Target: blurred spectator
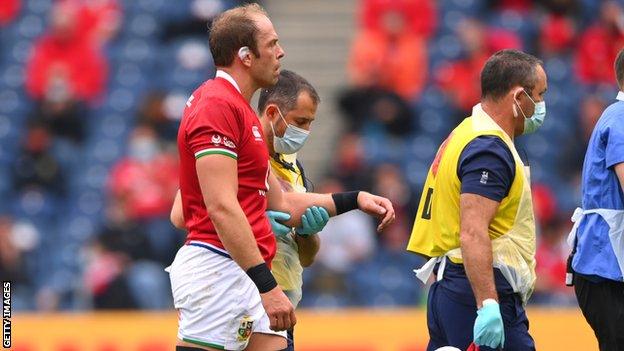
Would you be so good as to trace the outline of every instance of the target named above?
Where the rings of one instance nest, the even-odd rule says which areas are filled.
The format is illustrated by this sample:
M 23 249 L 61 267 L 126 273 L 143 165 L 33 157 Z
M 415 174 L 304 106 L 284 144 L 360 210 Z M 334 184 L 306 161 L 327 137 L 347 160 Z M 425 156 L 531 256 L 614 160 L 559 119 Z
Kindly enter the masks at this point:
M 5 26 L 13 21 L 17 16 L 20 10 L 21 6 L 21 0 L 4 0 L 0 2 L 0 27 Z
M 0 275 L 4 280 L 8 280 L 17 286 L 22 285 L 29 285 L 34 283 L 31 279 L 31 275 L 27 269 L 28 265 L 25 261 L 24 255 L 38 246 L 39 242 L 39 234 L 35 228 L 31 225 L 26 223 L 17 223 L 9 216 L 0 216 Z
M 613 65 L 617 53 L 624 45 L 624 13 L 620 5 L 615 1 L 606 1 L 602 3 L 600 10 L 600 17 L 598 21 L 583 32 L 581 35 L 576 53 L 576 73 L 581 82 L 588 84 L 602 84 L 613 85 L 615 75 Z
M 106 43 L 116 35 L 122 23 L 122 10 L 117 0 L 60 0 L 68 6 L 72 6 L 76 8 L 77 15 L 77 32 L 81 33 L 88 41 L 97 45 L 101 45 Z
M 521 40 L 513 33 L 499 28 L 489 28 L 476 19 L 464 19 L 457 27 L 457 34 L 462 44 L 464 52 L 463 59 L 441 66 L 435 74 L 435 78 L 439 86 L 450 98 L 457 110 L 457 118 L 462 119 L 470 115 L 473 106 L 480 101 L 481 92 L 480 83 L 480 72 L 487 58 L 493 53 L 505 48 L 521 49 Z
M 572 19 L 563 15 L 549 14 L 542 22 L 540 28 L 540 42 L 539 40 L 541 55 L 549 56 L 565 52 L 571 49 L 575 39 L 576 31 L 575 25 Z
M 43 35 L 35 44 L 27 66 L 26 79 L 26 88 L 31 97 L 36 100 L 40 100 L 47 96 L 51 96 L 60 92 L 64 95 L 68 95 L 77 100 L 82 101 L 97 102 L 104 90 L 107 74 L 107 64 L 97 45 L 82 33 L 78 24 L 79 18 L 79 9 L 69 2 L 59 2 L 52 8 L 50 29 L 48 33 Z
M 531 184 L 531 188 L 534 210 L 537 224 L 542 228 L 547 226 L 555 220 L 558 212 L 558 209 L 555 197 L 551 189 L 546 185 L 538 182 Z
M 364 29 L 358 34 L 353 43 L 348 65 L 348 71 L 351 83 L 355 88 L 363 89 L 375 87 L 395 92 L 407 101 L 411 101 L 419 96 L 427 79 L 427 51 L 425 39 L 406 29 L 408 25 L 406 15 L 394 8 L 384 13 L 381 23 L 381 28 L 376 30 Z
M 535 290 L 530 302 L 537 304 L 564 305 L 576 304 L 574 290 L 565 285 L 566 262 L 569 252 L 569 248 L 565 240 L 570 228 L 567 224 L 568 220 L 561 220 L 557 218 L 553 218 L 548 224 L 542 227 L 538 237 L 536 257 L 537 264 L 536 269 L 537 280 Z
M 388 14 L 394 12 L 403 14 L 405 18 L 405 31 L 411 32 L 421 38 L 428 39 L 434 34 L 437 26 L 437 11 L 435 1 L 429 0 L 361 0 L 361 18 L 362 28 L 366 30 L 377 31 L 385 31 L 387 29 L 384 23 Z
M 577 184 L 580 179 L 580 173 L 583 165 L 584 155 L 588 145 L 594 127 L 607 105 L 605 100 L 599 94 L 591 94 L 584 97 L 580 103 L 580 109 L 577 122 L 572 125 L 576 128 L 573 129 L 574 134 L 570 140 L 575 140 L 565 144 L 565 149 L 562 155 L 559 165 L 560 174 L 565 178 L 572 179 L 572 184 Z
M 538 2 L 546 9 L 547 13 L 545 17 L 541 20 L 539 31 L 539 49 L 543 56 L 548 56 L 565 53 L 572 49 L 575 42 L 577 31 L 577 26 L 576 17 L 580 8 L 577 0 L 539 0 Z
M 397 166 L 390 164 L 381 164 L 376 168 L 374 183 L 372 190 L 374 193 L 387 198 L 392 202 L 395 210 L 396 216 L 395 222 L 382 233 L 380 235 L 382 245 L 391 251 L 403 253 L 407 241 L 412 228 L 414 218 L 418 205 L 418 201 L 412 190 L 407 183 L 401 171 Z
M 42 98 L 36 105 L 29 119 L 37 123 L 41 123 L 52 132 L 54 136 L 66 139 L 78 144 L 82 143 L 85 137 L 85 125 L 89 116 L 88 110 L 82 102 L 76 100 L 71 96 L 67 86 L 63 80 L 56 80 L 51 84 L 55 85 L 53 89 L 48 90 Z
M 42 124 L 34 122 L 29 127 L 23 145 L 13 167 L 13 186 L 17 191 L 22 192 L 30 190 L 35 190 L 56 195 L 65 195 L 65 180 L 61 166 L 59 162 L 51 150 L 53 139 L 48 130 Z
M 370 122 L 383 126 L 385 131 L 391 135 L 399 137 L 407 136 L 413 132 L 417 120 L 415 111 L 408 103 L 395 93 L 373 87 L 366 89 L 355 89 L 346 91 L 340 98 L 339 102 L 341 111 L 343 115 L 347 120 L 349 131 L 358 132 Z
M 167 274 L 164 270 L 164 265 L 157 263 L 161 258 L 145 230 L 149 228 L 127 219 L 121 208 L 110 205 L 107 211 L 107 221 L 97 235 L 97 242 L 105 248 L 104 253 L 97 251 L 98 259 L 104 262 L 111 260 L 114 269 L 106 270 L 95 263 L 92 268 L 102 281 L 93 281 L 92 292 L 106 291 L 102 293 L 95 293 L 95 300 L 105 306 L 116 305 L 111 300 L 116 300 L 118 295 L 124 296 L 128 293 L 139 308 L 157 309 L 169 307 L 170 303 L 170 292 Z M 170 263 L 173 255 L 181 242 L 177 242 L 169 250 L 172 254 L 166 257 L 166 264 Z M 110 286 L 105 283 L 113 281 Z M 97 287 L 98 283 L 105 286 Z M 150 295 L 144 292 L 150 290 Z
M 88 255 L 87 264 L 84 273 L 85 287 L 92 297 L 93 301 L 93 307 L 96 309 L 123 309 L 136 308 L 137 304 L 130 292 L 126 279 L 125 274 L 130 261 L 129 257 L 123 253 L 116 250 L 113 238 L 107 235 L 99 235 L 88 249 Z
M 3 280 L 7 280 L 12 282 L 12 292 L 13 308 L 17 310 L 32 308 L 32 296 L 34 287 L 38 282 L 33 278 L 35 273 L 34 268 L 27 259 L 27 255 L 39 246 L 40 235 L 36 228 L 31 224 L 26 222 L 15 222 L 11 216 L 0 215 L 0 275 Z
M 212 19 L 221 12 L 225 10 L 223 0 L 193 0 L 190 4 L 190 11 L 191 17 L 178 18 L 166 24 L 162 36 L 162 41 L 171 41 L 182 37 L 193 36 L 204 38 L 210 27 L 211 27 Z
M 580 8 L 579 0 L 536 0 L 535 3 L 539 4 L 544 7 L 549 14 L 560 16 L 565 15 L 572 16 L 576 15 Z
M 514 11 L 518 12 L 525 13 L 529 12 L 532 8 L 533 4 L 533 0 L 486 0 L 486 4 L 490 9 L 500 11 Z
M 177 138 L 177 135 L 179 120 L 170 119 L 167 113 L 165 103 L 166 94 L 164 92 L 156 91 L 152 91 L 147 94 L 139 107 L 137 121 L 142 124 L 147 125 L 155 130 L 159 139 L 168 142 L 175 142 Z
M 360 136 L 356 134 L 353 133 L 342 136 L 338 143 L 336 154 L 334 160 L 335 164 L 330 175 L 334 177 L 349 190 L 364 189 L 370 189 L 370 170 L 365 160 L 364 150 Z
M 148 238 L 143 226 L 139 225 L 135 222 L 127 218 L 122 208 L 110 204 L 107 208 L 106 221 L 99 231 L 97 236 L 105 240 L 106 245 L 109 250 L 123 254 L 130 260 L 152 259 L 153 255 L 148 242 Z
M 376 245 L 374 224 L 369 217 L 359 211 L 352 211 L 332 219 L 319 234 L 322 244 L 318 253 L 314 267 L 315 275 L 312 280 L 306 283 L 312 293 L 324 295 L 334 299 L 344 300 L 348 299 L 349 289 L 346 278 L 350 271 L 356 268 L 359 263 L 372 257 Z M 321 183 L 319 189 L 320 193 L 344 191 L 343 185 L 336 179 L 328 178 Z
M 109 186 L 112 197 L 112 203 L 123 210 L 129 220 L 138 220 L 158 218 L 168 218 L 169 213 L 174 196 L 178 186 L 178 169 L 176 160 L 173 155 L 161 151 L 156 132 L 149 126 L 139 125 L 132 133 L 129 143 L 128 155 L 114 165 L 109 178 Z

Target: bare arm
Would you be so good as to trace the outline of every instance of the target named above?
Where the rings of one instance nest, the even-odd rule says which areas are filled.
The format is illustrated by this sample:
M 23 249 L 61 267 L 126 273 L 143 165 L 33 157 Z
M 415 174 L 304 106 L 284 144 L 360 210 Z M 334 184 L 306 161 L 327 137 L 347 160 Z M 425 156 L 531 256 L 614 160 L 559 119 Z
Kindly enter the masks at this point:
M 232 257 L 245 271 L 264 262 L 256 243 L 251 227 L 237 199 L 238 185 L 237 165 L 236 160 L 224 155 L 210 155 L 199 158 L 196 162 L 196 166 L 198 178 L 206 208 L 214 225 L 219 237 L 225 248 Z
M 219 237 L 225 248 L 236 263 L 246 272 L 251 268 L 265 263 L 260 253 L 250 225 L 237 199 L 238 187 L 237 161 L 227 156 L 221 155 L 209 155 L 199 158 L 196 162 L 197 174 L 205 205 Z M 285 330 L 292 327 L 296 322 L 293 306 L 278 286 L 270 290 L 260 294 L 264 308 L 269 316 L 271 330 Z
M 460 240 L 463 263 L 469 280 L 475 296 L 478 308 L 480 308 L 483 300 L 490 298 L 498 301 L 493 271 L 492 246 L 488 231 L 488 227 L 498 208 L 499 202 L 494 201 L 482 196 L 474 194 L 461 194 L 460 199 Z
M 300 262 L 303 267 L 309 267 L 313 263 L 318 252 L 320 247 L 320 238 L 318 234 L 314 234 L 307 237 L 303 237 L 298 235 L 295 236 L 295 239 L 298 245 L 298 251 Z
M 180 189 L 176 193 L 173 205 L 171 211 L 170 216 L 170 220 L 173 225 L 178 229 L 184 230 L 186 229 L 185 225 L 185 221 L 183 215 L 182 202 Z
M 615 164 L 614 169 L 619 180 L 622 191 L 624 191 L 624 163 L 620 163 L 616 165 Z
M 325 208 L 331 217 L 337 215 L 335 204 L 331 194 L 283 192 L 278 181 L 272 173 L 269 176 L 268 209 L 289 213 L 292 218 L 284 224 L 294 227 L 301 225 L 301 217 L 304 213 L 306 209 L 312 206 L 316 206 Z M 393 222 L 395 218 L 395 213 L 392 204 L 388 199 L 362 191 L 358 195 L 357 201 L 359 209 L 381 220 L 381 224 L 378 227 L 378 231 L 382 231 L 385 227 Z

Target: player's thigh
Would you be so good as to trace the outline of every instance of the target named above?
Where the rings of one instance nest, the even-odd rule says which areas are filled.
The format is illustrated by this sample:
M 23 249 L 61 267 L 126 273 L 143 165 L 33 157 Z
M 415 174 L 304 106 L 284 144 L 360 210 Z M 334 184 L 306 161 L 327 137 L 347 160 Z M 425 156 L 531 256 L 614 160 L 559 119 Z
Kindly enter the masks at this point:
M 284 350 L 287 346 L 287 339 L 279 335 L 273 334 L 257 333 L 253 333 L 250 338 L 249 343 L 245 351 L 277 351 Z
M 435 310 L 437 324 L 440 330 L 438 331 L 439 335 L 443 335 L 446 339 L 446 345 L 441 346 L 453 346 L 465 350 L 473 340 L 473 328 L 476 317 L 476 306 L 474 303 L 474 298 L 470 295 L 460 295 L 450 291 L 441 286 L 436 290 Z
M 253 330 L 254 323 L 261 317 L 264 311 L 247 303 L 255 299 L 259 299 L 257 290 L 245 273 L 234 261 L 201 247 L 187 245 L 181 249 L 170 269 L 170 274 L 175 308 L 179 311 L 178 332 L 178 339 L 199 347 L 204 347 L 231 350 L 243 350 Z
M 510 296 L 501 297 L 499 302 L 502 317 L 504 322 L 505 340 L 505 346 L 504 350 L 509 351 L 528 351 L 535 350 L 534 340 L 529 333 L 529 322 L 521 300 L 519 295 L 515 294 Z

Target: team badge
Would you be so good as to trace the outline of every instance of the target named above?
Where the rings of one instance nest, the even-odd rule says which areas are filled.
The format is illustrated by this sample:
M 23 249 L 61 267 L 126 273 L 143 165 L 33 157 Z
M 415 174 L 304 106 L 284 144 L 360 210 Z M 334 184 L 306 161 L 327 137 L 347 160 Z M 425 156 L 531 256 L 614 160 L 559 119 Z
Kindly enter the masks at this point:
M 247 342 L 250 337 L 252 333 L 252 329 L 254 321 L 252 320 L 250 316 L 244 316 L 241 321 L 237 334 L 237 340 L 240 342 Z
M 223 144 L 228 147 L 233 149 L 237 147 L 236 146 L 233 141 L 224 136 L 223 139 Z
M 254 125 L 252 128 L 252 133 L 254 136 L 256 140 L 262 140 L 262 136 L 260 132 L 259 131 L 258 127 Z
M 216 134 L 212 136 L 212 143 L 216 145 L 220 144 L 222 140 L 220 135 L 219 135 Z

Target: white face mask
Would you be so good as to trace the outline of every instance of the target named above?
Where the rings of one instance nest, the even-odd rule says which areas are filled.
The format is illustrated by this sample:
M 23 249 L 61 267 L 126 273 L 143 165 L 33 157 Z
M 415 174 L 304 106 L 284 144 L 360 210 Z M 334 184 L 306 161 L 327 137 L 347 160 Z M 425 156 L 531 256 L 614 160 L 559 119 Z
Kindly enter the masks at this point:
M 534 133 L 544 122 L 546 114 L 546 108 L 545 101 L 541 101 L 536 103 L 525 90 L 522 90 L 527 96 L 535 105 L 534 114 L 528 119 L 516 99 L 514 98 L 515 105 L 513 107 L 514 117 L 518 117 L 516 106 L 519 108 L 524 118 L 524 128 L 523 135 L 528 134 Z
M 279 137 L 276 135 L 274 127 L 271 122 L 271 128 L 273 132 L 273 144 L 275 152 L 283 154 L 291 154 L 295 153 L 302 148 L 309 135 L 309 131 L 302 129 L 287 123 L 281 112 L 279 108 L 277 108 L 279 114 L 281 118 L 287 126 L 283 136 Z

